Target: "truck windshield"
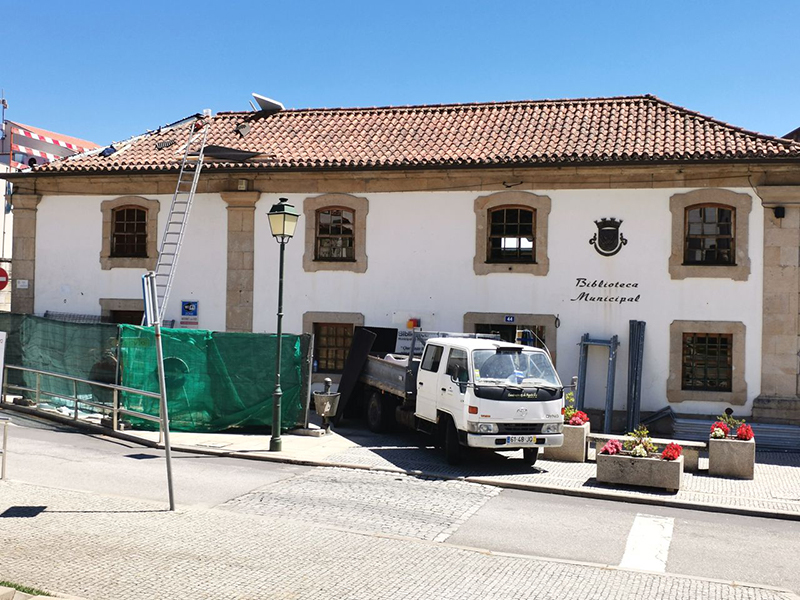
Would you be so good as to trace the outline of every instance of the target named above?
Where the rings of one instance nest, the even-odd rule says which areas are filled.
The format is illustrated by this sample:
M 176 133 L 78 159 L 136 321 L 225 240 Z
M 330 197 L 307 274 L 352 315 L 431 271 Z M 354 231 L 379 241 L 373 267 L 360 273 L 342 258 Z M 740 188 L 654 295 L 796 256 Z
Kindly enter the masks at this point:
M 473 357 L 476 383 L 497 383 L 517 385 L 559 387 L 560 383 L 550 360 L 547 355 L 541 352 L 526 351 L 516 352 L 497 352 L 493 350 L 474 350 Z

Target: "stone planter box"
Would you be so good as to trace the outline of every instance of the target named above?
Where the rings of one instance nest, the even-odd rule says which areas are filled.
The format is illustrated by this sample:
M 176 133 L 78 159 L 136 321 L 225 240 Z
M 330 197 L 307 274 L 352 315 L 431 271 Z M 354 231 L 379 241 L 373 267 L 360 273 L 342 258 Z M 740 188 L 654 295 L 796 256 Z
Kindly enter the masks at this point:
M 590 423 L 579 426 L 565 424 L 563 428 L 563 445 L 560 447 L 547 447 L 544 451 L 544 458 L 547 460 L 552 460 L 574 462 L 585 462 L 587 454 L 587 438 L 590 431 Z
M 711 438 L 709 442 L 709 474 L 712 476 L 754 480 L 755 448 L 755 440 L 717 439 Z
M 597 473 L 596 478 L 598 482 L 636 486 L 663 488 L 669 491 L 678 491 L 682 483 L 684 460 L 682 455 L 675 461 L 667 461 L 660 458 L 643 458 L 626 455 L 611 455 L 598 453 L 596 457 Z

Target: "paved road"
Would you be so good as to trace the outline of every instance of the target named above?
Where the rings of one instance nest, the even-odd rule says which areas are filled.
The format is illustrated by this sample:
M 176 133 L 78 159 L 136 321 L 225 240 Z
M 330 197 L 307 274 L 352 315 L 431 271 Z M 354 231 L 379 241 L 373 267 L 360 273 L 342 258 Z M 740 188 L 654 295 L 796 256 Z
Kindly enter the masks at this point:
M 644 589 L 648 597 L 777 597 L 768 590 L 737 588 L 688 579 L 682 575 L 758 583 L 800 591 L 796 562 L 800 547 L 800 524 L 505 490 L 475 484 L 344 469 L 303 467 L 176 454 L 177 514 L 165 513 L 164 464 L 161 453 L 129 444 L 83 435 L 58 427 L 13 427 L 9 461 L 10 481 L 0 495 L 0 512 L 11 506 L 45 506 L 43 513 L 31 518 L 12 517 L 0 521 L 0 577 L 95 598 L 212 597 L 275 597 L 331 598 L 536 597 L 549 592 L 554 597 L 640 597 Z M 486 550 L 650 570 L 679 576 L 669 577 L 486 554 Z M 93 494 L 35 488 L 18 482 L 83 490 Z M 81 568 L 78 573 L 60 564 L 66 551 Z M 465 552 L 460 546 L 480 548 L 482 552 Z
M 4 410 L 2 415 L 12 417 L 12 425 L 9 444 L 8 471 L 11 479 L 42 485 L 148 500 L 168 502 L 166 469 L 163 452 L 118 439 L 86 434 L 81 430 Z M 305 467 L 273 464 L 257 461 L 232 460 L 203 455 L 173 452 L 173 470 L 176 501 L 183 506 L 212 507 L 266 483 L 292 477 L 309 469 Z

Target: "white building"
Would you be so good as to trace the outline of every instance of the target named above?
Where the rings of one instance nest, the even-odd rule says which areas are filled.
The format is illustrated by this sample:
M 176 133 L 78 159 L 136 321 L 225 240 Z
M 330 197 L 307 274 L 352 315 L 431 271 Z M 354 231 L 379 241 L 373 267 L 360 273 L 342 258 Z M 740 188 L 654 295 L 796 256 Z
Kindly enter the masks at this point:
M 577 374 L 580 336 L 619 337 L 614 408 L 625 407 L 629 320 L 646 321 L 642 412 L 672 406 L 677 413 L 715 415 L 731 405 L 740 414 L 800 423 L 798 391 L 798 300 L 800 296 L 800 143 L 746 131 L 647 96 L 637 97 L 388 108 L 290 110 L 277 113 L 218 113 L 211 120 L 206 159 L 166 316 L 180 321 L 181 301 L 197 301 L 201 329 L 266 332 L 274 330 L 279 249 L 271 237 L 266 214 L 279 197 L 286 197 L 304 216 L 286 252 L 285 330 L 315 332 L 318 372 L 340 370 L 353 325 L 406 328 L 412 318 L 425 330 L 484 331 L 523 326 L 537 329 L 553 353 L 563 380 Z M 141 275 L 152 267 L 192 121 L 116 144 L 112 155 L 85 154 L 14 175 L 14 312 L 66 311 L 135 321 L 141 309 Z M 605 394 L 607 350 L 589 350 L 587 406 L 601 408 Z

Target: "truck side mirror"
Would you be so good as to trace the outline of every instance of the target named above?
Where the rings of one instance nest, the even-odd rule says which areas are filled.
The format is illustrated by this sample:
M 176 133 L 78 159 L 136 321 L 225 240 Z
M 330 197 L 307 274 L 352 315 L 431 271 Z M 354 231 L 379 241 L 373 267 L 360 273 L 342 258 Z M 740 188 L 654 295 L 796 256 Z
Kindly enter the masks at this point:
M 451 380 L 459 386 L 460 393 L 465 393 L 467 388 L 469 377 L 467 369 L 460 367 L 452 377 L 451 375 Z

